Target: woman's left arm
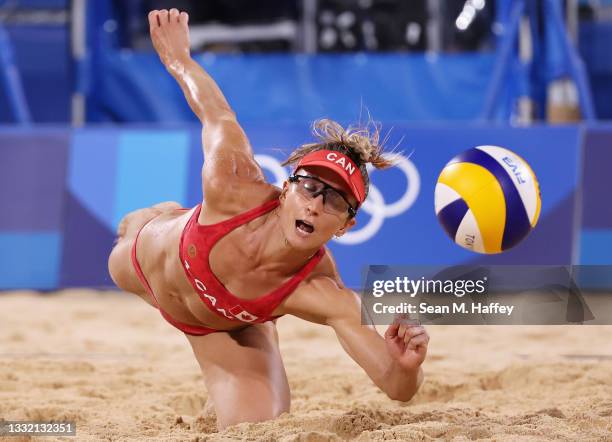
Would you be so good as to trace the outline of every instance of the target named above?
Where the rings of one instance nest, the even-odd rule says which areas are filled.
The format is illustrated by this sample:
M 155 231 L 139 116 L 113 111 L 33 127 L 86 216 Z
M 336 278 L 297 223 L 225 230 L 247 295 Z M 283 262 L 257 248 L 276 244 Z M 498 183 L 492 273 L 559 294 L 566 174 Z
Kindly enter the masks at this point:
M 285 302 L 286 312 L 307 320 L 328 325 L 333 328 L 344 350 L 359 364 L 378 387 L 394 400 L 407 401 L 413 397 L 423 381 L 424 376 L 421 365 L 425 359 L 429 340 L 429 336 L 424 327 L 404 323 L 399 318 L 387 328 L 384 337 L 379 334 L 372 324 L 362 324 L 360 299 L 356 293 L 343 287 L 330 277 L 319 277 L 300 288 Z

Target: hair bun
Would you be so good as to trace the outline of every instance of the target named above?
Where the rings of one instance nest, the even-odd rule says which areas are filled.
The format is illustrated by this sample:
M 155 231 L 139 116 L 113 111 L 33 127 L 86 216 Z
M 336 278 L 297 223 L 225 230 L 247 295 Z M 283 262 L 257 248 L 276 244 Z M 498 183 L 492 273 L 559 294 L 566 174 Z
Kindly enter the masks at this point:
M 397 161 L 397 154 L 393 152 L 389 154 L 383 154 L 383 147 L 384 141 L 380 143 L 380 125 L 370 120 L 366 126 L 349 126 L 345 129 L 338 123 L 329 119 L 319 119 L 312 124 L 312 133 L 320 142 L 303 144 L 292 152 L 287 160 L 282 163 L 283 166 L 294 164 L 299 162 L 301 158 L 311 152 L 324 149 L 335 150 L 344 153 L 356 163 L 364 179 L 367 197 L 369 186 L 369 178 L 366 164 L 370 164 L 377 169 L 384 169 L 393 166 Z
M 360 127 L 349 126 L 345 129 L 338 123 L 329 119 L 322 119 L 314 121 L 312 130 L 313 134 L 326 145 L 339 145 L 344 147 L 351 153 L 360 160 L 361 164 L 371 163 L 375 168 L 380 169 L 388 168 L 394 164 L 393 160 L 385 157 L 383 154 L 383 146 L 379 144 L 380 136 L 380 125 L 370 121 L 366 126 Z

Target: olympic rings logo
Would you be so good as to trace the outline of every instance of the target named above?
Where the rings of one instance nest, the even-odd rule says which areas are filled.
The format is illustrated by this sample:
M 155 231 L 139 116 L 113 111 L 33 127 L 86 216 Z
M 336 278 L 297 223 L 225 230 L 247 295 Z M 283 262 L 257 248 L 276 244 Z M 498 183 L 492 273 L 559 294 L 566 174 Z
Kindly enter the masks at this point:
M 406 188 L 402 196 L 395 202 L 387 204 L 381 191 L 373 184 L 372 179 L 374 168 L 368 164 L 368 171 L 371 180 L 369 188 L 369 196 L 360 208 L 371 216 L 369 220 L 361 229 L 351 230 L 341 237 L 334 239 L 337 243 L 351 245 L 363 243 L 375 236 L 382 226 L 386 218 L 397 216 L 405 212 L 413 205 L 417 198 L 420 190 L 420 175 L 415 165 L 406 157 L 398 154 L 396 167 L 403 173 L 406 179 Z M 268 155 L 255 155 L 255 159 L 262 168 L 270 172 L 274 177 L 275 185 L 281 187 L 289 175 L 287 171 L 276 158 Z

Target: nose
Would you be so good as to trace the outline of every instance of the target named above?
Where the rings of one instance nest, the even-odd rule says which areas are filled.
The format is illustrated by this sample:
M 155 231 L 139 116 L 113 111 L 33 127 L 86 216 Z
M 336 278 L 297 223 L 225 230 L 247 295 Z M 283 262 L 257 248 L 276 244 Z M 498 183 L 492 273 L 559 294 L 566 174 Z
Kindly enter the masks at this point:
M 310 212 L 319 214 L 323 209 L 324 202 L 324 198 L 322 194 L 320 194 L 313 198 L 310 198 L 306 208 L 308 208 Z

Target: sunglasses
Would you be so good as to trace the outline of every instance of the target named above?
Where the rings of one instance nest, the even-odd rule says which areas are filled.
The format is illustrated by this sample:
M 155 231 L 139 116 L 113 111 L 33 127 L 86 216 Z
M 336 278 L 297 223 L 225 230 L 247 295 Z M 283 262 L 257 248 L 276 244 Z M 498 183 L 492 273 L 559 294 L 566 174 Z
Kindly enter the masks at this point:
M 298 193 L 309 199 L 313 199 L 321 195 L 323 196 L 323 210 L 328 213 L 335 215 L 340 215 L 347 212 L 349 213 L 349 218 L 353 218 L 356 214 L 357 209 L 352 207 L 345 197 L 339 191 L 316 177 L 305 175 L 293 175 L 288 178 L 288 182 L 296 184 L 296 189 Z

